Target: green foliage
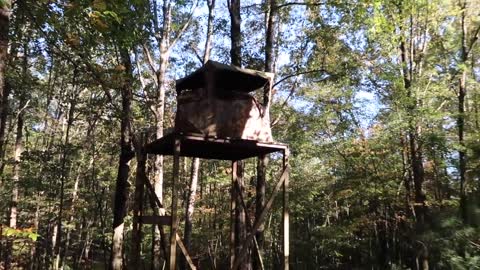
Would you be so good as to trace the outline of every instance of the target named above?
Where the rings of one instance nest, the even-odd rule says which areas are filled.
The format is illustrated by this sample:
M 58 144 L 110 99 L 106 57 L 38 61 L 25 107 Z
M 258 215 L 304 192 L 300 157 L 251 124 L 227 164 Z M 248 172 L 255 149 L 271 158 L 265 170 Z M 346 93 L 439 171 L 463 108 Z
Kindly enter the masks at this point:
M 7 226 L 2 226 L 2 236 L 4 236 L 8 238 L 21 239 L 27 239 L 27 238 L 34 242 L 38 240 L 39 235 L 33 231 L 33 228 L 17 229 L 11 228 Z
M 431 269 L 477 269 L 480 264 L 479 213 L 480 137 L 478 40 L 466 62 L 461 61 L 461 15 L 466 11 L 467 38 L 470 43 L 480 22 L 473 0 L 464 9 L 455 1 L 366 1 L 278 2 L 277 33 L 274 49 L 277 55 L 276 80 L 270 117 L 275 140 L 290 145 L 291 269 L 413 269 L 426 256 Z M 10 90 L 5 149 L 0 167 L 0 207 L 3 211 L 1 224 L 8 224 L 13 191 L 18 186 L 17 228 L 2 227 L 2 238 L 12 242 L 13 261 L 18 267 L 49 269 L 54 261 L 53 246 L 55 229 L 60 219 L 62 226 L 65 269 L 107 268 L 112 238 L 112 208 L 118 167 L 122 90 L 129 82 L 133 92 L 131 132 L 147 131 L 153 137 L 157 92 L 163 8 L 162 1 L 131 0 L 33 1 L 16 1 L 11 18 L 9 54 L 5 76 Z M 210 269 L 215 260 L 218 269 L 228 268 L 231 162 L 202 161 L 193 230 L 191 254 L 202 268 Z M 178 42 L 169 51 L 171 60 L 167 68 L 166 81 L 165 128 L 173 126 L 176 103 L 174 81 L 199 67 L 206 28 L 206 6 L 194 10 L 190 28 L 183 29 L 196 1 L 172 1 L 171 42 Z M 265 6 L 252 1 L 242 2 L 243 59 L 246 67 L 263 69 Z M 265 224 L 264 261 L 267 269 L 278 269 L 281 255 L 281 200 L 276 200 Z M 229 15 L 225 5 L 216 5 L 212 59 L 227 63 L 229 58 Z M 247 160 L 245 174 L 245 199 L 251 218 L 255 212 L 256 160 Z M 421 190 L 425 195 L 423 219 L 413 181 L 412 149 L 419 151 L 423 172 Z M 465 196 L 467 219 L 462 219 L 459 209 L 461 204 L 458 151 L 465 151 L 467 159 Z M 21 111 L 24 117 L 19 183 L 13 182 L 18 116 Z M 150 268 L 152 227 L 143 226 L 142 268 Z M 271 155 L 267 175 L 267 197 L 272 191 L 281 161 L 278 155 Z M 464 114 L 458 112 L 458 84 L 462 71 L 466 71 L 467 91 Z M 184 205 L 189 181 L 190 159 L 182 159 L 180 185 Z M 170 205 L 172 159 L 165 159 L 164 204 Z M 128 210 L 125 219 L 125 258 L 131 250 L 132 211 Z M 127 204 L 132 206 L 135 167 L 132 159 Z M 465 131 L 463 144 L 458 139 L 458 118 L 464 115 Z M 125 51 L 132 62 L 131 75 L 121 57 Z M 153 179 L 153 160 L 149 159 L 147 166 L 148 178 Z M 143 207 L 145 215 L 152 214 L 147 196 Z M 0 8 L 6 8 L 10 1 L 0 0 Z M 2 253 L 8 245 L 0 240 Z M 179 212 L 182 224 L 185 210 Z M 30 102 L 24 109 L 21 100 Z

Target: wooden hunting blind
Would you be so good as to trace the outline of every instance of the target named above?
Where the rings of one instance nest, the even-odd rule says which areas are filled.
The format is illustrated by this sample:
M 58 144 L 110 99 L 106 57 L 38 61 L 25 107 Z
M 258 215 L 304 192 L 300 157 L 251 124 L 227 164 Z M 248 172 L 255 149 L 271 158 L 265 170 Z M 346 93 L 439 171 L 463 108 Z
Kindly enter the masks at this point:
M 134 208 L 133 238 L 141 236 L 141 224 L 155 224 L 163 232 L 162 226 L 171 226 L 168 262 L 170 270 L 176 270 L 176 250 L 179 246 L 190 268 L 196 269 L 178 233 L 179 220 L 177 214 L 179 176 L 181 156 L 211 159 L 232 160 L 232 181 L 230 203 L 231 207 L 230 254 L 230 269 L 238 269 L 248 255 L 250 246 L 259 262 L 263 261 L 256 242 L 256 234 L 272 206 L 276 196 L 283 188 L 283 224 L 282 228 L 283 242 L 283 269 L 288 269 L 289 245 L 288 184 L 289 180 L 288 146 L 274 142 L 271 134 L 268 104 L 273 80 L 273 74 L 230 66 L 210 61 L 190 75 L 176 81 L 177 103 L 174 132 L 143 146 L 139 159 L 144 163 L 146 154 L 165 155 L 173 156 L 172 200 L 171 213 L 161 216 L 159 210 L 155 216 L 142 216 L 141 206 Z M 241 191 L 237 169 L 237 161 L 253 157 L 263 158 L 266 154 L 277 152 L 282 154 L 282 168 L 278 173 L 280 179 L 273 183 L 273 189 L 260 214 L 253 219 L 249 218 L 245 202 Z M 234 213 L 237 207 L 243 208 L 247 222 L 247 236 L 241 245 L 235 242 Z M 144 174 L 140 174 L 144 179 L 135 183 L 135 196 L 143 197 L 143 188 L 145 184 L 151 197 L 154 197 L 152 207 L 165 208 L 155 194 L 152 186 Z M 263 90 L 263 104 L 261 104 L 249 93 L 259 89 Z M 134 252 L 133 256 L 139 256 L 139 246 L 133 248 Z
M 274 74 L 246 69 L 242 69 L 212 61 L 208 61 L 205 65 L 188 76 L 176 81 L 177 101 L 177 110 L 174 131 L 186 134 L 193 134 L 208 137 L 243 139 L 255 140 L 265 142 L 273 142 L 270 126 L 270 121 L 266 104 L 260 104 L 249 92 L 261 89 L 269 93 Z

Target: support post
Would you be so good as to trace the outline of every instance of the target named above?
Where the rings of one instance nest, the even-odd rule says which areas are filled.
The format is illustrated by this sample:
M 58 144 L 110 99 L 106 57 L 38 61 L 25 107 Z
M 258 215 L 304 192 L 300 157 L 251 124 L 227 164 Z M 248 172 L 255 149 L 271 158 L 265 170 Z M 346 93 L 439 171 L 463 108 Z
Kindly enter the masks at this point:
M 283 183 L 283 270 L 289 270 L 289 212 L 288 201 L 289 175 L 287 168 L 288 166 L 288 160 L 289 152 L 286 148 L 283 153 L 283 170 L 287 172 L 285 179 Z
M 178 182 L 179 174 L 179 167 L 180 155 L 181 143 L 179 138 L 176 138 L 175 140 L 173 160 L 173 169 L 172 192 L 172 199 L 171 222 L 170 247 L 170 251 L 169 270 L 176 270 L 176 255 L 177 237 L 176 239 L 178 223 L 177 218 L 177 202 L 178 196 L 176 187 Z
M 249 216 L 247 207 L 244 199 L 242 194 L 240 185 L 238 181 L 236 181 L 234 186 L 236 190 L 240 204 L 240 205 L 245 213 L 245 218 L 247 226 L 248 231 L 251 231 L 253 226 L 252 226 L 250 217 Z M 258 267 L 255 269 L 259 269 L 263 270 L 264 269 L 263 260 L 260 251 L 258 243 L 255 235 L 253 238 L 254 246 L 254 250 L 257 257 L 256 258 L 258 261 Z M 247 245 L 246 241 L 245 243 L 244 241 L 243 245 Z
M 235 220 L 236 198 L 236 193 L 235 184 L 237 181 L 237 161 L 233 161 L 232 164 L 232 175 L 231 194 L 231 198 L 230 219 L 230 269 L 233 269 L 236 255 L 235 236 Z
M 272 192 L 269 199 L 266 204 L 261 213 L 254 223 L 251 231 L 248 235 L 246 240 L 239 253 L 235 258 L 233 266 L 231 269 L 235 270 L 238 269 L 242 259 L 246 256 L 248 247 L 250 243 L 255 236 L 255 232 L 259 228 L 268 212 L 271 208 L 274 200 L 283 185 L 285 180 L 288 176 L 289 169 L 287 165 L 287 167 L 285 167 L 279 180 Z

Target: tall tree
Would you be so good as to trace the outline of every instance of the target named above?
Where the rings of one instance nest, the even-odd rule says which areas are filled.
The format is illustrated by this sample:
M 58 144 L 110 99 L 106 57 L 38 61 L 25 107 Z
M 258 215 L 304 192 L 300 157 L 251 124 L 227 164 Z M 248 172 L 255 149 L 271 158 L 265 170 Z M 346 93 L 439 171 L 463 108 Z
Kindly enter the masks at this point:
M 150 34 L 153 36 L 156 42 L 156 47 L 152 45 L 148 46 L 148 41 L 143 45 L 144 53 L 148 63 L 150 75 L 154 82 L 155 87 L 153 97 L 154 95 L 155 104 L 152 109 L 155 117 L 155 135 L 158 140 L 164 135 L 165 123 L 165 111 L 166 93 L 168 88 L 167 77 L 167 73 L 172 49 L 188 28 L 192 20 L 194 12 L 198 6 L 196 1 L 192 3 L 190 11 L 184 16 L 178 16 L 182 18 L 172 28 L 172 12 L 174 12 L 174 7 L 182 6 L 184 5 L 176 5 L 170 0 L 163 0 L 160 7 L 156 0 L 150 2 L 150 12 L 151 24 L 153 28 Z M 157 155 L 155 158 L 155 165 L 153 185 L 157 196 L 163 204 L 163 187 L 164 183 L 163 174 L 163 156 Z M 159 269 L 161 266 L 161 245 L 160 243 L 161 239 L 160 232 L 156 226 L 154 229 L 154 236 L 152 240 L 154 255 L 154 269 Z M 158 48 L 157 54 L 159 58 L 158 62 L 154 61 L 151 51 L 151 47 Z
M 231 42 L 230 55 L 231 64 L 242 68 L 242 40 L 241 25 L 240 0 L 229 0 L 227 1 L 230 17 L 230 38 Z
M 235 224 L 234 228 L 235 234 L 235 253 L 238 255 L 246 238 L 246 220 L 245 211 L 239 202 L 240 198 L 240 193 L 243 193 L 244 189 L 244 161 L 236 161 L 236 180 L 241 188 L 237 191 L 234 184 L 231 185 L 233 197 L 232 199 L 237 201 L 235 212 Z M 231 64 L 242 68 L 242 44 L 241 21 L 241 13 L 240 6 L 241 8 L 240 0 L 229 0 L 227 1 L 230 17 L 230 35 L 231 45 L 230 52 Z M 240 266 L 241 269 L 251 269 L 251 261 L 247 258 Z
M 185 214 L 184 241 L 186 249 L 191 252 L 192 248 L 192 240 L 193 218 L 197 193 L 198 180 L 199 176 L 200 162 L 199 158 L 195 157 L 192 160 L 190 175 L 189 187 L 187 192 L 187 196 Z M 202 62 L 205 65 L 209 60 L 212 48 L 213 28 L 214 18 L 215 4 L 215 0 L 206 0 L 206 2 L 208 9 L 206 36 L 204 47 L 204 50 Z M 182 258 L 181 265 L 182 268 L 185 268 L 186 263 L 185 258 Z
M 126 266 L 123 260 L 123 252 L 124 218 L 127 214 L 128 186 L 128 179 L 130 168 L 129 162 L 134 157 L 134 153 L 132 149 L 131 132 L 131 110 L 132 94 L 132 66 L 129 53 L 127 48 L 121 48 L 120 52 L 121 62 L 124 68 L 123 76 L 120 90 L 121 92 L 121 116 L 120 139 L 120 153 L 116 183 L 113 226 L 114 231 L 113 235 L 111 257 L 111 269 L 118 270 L 122 269 Z
M 460 51 L 459 68 L 458 89 L 457 94 L 458 104 L 457 121 L 456 119 L 458 142 L 459 146 L 458 153 L 458 169 L 460 181 L 460 208 L 462 217 L 465 223 L 468 221 L 467 201 L 466 187 L 467 181 L 466 177 L 467 163 L 465 139 L 465 113 L 466 115 L 465 106 L 466 106 L 465 102 L 467 95 L 467 85 L 468 63 L 470 52 L 479 38 L 480 30 L 480 23 L 475 29 L 474 27 L 470 38 L 468 35 L 469 22 L 468 13 L 471 12 L 470 6 L 467 1 L 462 1 L 459 3 L 460 7 L 460 22 L 461 32 L 460 39 L 461 47 Z
M 265 16 L 266 20 L 265 43 L 265 62 L 264 71 L 275 73 L 275 53 L 274 51 L 277 8 L 276 0 L 269 0 L 266 4 L 266 9 Z M 256 196 L 256 206 L 255 217 L 258 218 L 263 210 L 265 203 L 266 173 L 267 175 L 268 155 L 259 156 L 257 163 L 257 173 Z M 271 93 L 270 89 L 271 85 L 270 85 L 264 89 L 263 98 L 263 105 L 264 115 L 269 116 L 264 120 L 270 122 L 270 113 Z M 263 254 L 264 242 L 264 227 L 262 224 L 256 232 L 256 241 L 257 239 L 260 254 Z M 254 262 L 254 269 L 260 269 L 260 261 L 256 259 Z M 273 84 L 273 81 L 269 83 Z
M 24 147 L 24 137 L 25 111 L 30 101 L 27 98 L 28 92 L 27 88 L 29 84 L 28 78 L 29 74 L 28 67 L 29 69 L 28 56 L 29 53 L 28 48 L 28 42 L 23 43 L 22 73 L 22 86 L 18 85 L 17 93 L 19 101 L 18 106 L 18 111 L 16 114 L 16 129 L 14 150 L 13 157 L 13 162 L 12 193 L 10 211 L 10 219 L 9 226 L 15 229 L 17 228 L 19 193 L 21 167 L 21 158 Z M 10 256 L 14 254 L 11 253 Z M 8 269 L 8 262 L 7 267 Z
M 12 2 L 13 1 L 7 0 L 0 2 L 0 156 L 3 163 L 4 149 L 5 145 L 5 134 L 6 124 L 8 109 L 8 100 L 9 90 L 8 86 L 6 82 L 6 77 L 5 73 L 6 69 L 8 56 L 9 36 L 9 31 Z M 0 163 L 0 167 L 4 166 Z
M 186 201 L 185 224 L 184 235 L 185 245 L 187 250 L 191 250 L 191 238 L 193 223 L 193 214 L 195 206 L 197 191 L 198 180 L 200 164 L 200 158 L 193 158 L 191 168 L 190 175 L 190 179 L 187 202 Z M 206 38 L 204 46 L 203 63 L 204 64 L 208 62 L 211 51 L 211 46 L 213 34 L 213 24 L 215 4 L 215 0 L 205 0 L 208 8 L 208 18 L 207 25 Z

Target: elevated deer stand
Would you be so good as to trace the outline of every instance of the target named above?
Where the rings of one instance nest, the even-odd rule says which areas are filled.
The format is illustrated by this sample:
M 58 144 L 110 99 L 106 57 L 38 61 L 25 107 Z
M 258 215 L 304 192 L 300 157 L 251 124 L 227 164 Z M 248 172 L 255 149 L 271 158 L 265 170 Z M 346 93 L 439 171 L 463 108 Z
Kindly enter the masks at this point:
M 264 105 L 270 96 L 273 74 L 243 69 L 210 61 L 190 75 L 176 82 L 178 104 L 174 132 L 163 137 L 145 146 L 145 154 L 173 155 L 173 174 L 171 216 L 141 216 L 141 209 L 134 209 L 134 237 L 139 237 L 138 228 L 143 224 L 171 225 L 170 236 L 169 269 L 176 270 L 176 253 L 178 244 L 191 269 L 195 267 L 177 232 L 179 223 L 177 215 L 179 160 L 181 156 L 209 159 L 232 160 L 232 181 L 231 194 L 230 269 L 237 269 L 247 254 L 249 246 L 253 244 L 256 255 L 261 260 L 256 243 L 255 234 L 263 222 L 281 188 L 283 188 L 283 269 L 288 269 L 289 245 L 288 184 L 289 180 L 288 157 L 288 145 L 274 143 L 271 134 L 268 107 L 260 104 L 248 92 L 263 88 L 264 92 Z M 237 178 L 236 167 L 238 161 L 253 157 L 260 157 L 275 152 L 281 152 L 283 159 L 280 177 L 260 214 L 251 225 Z M 234 214 L 237 201 L 246 213 L 247 228 L 249 231 L 239 250 L 235 250 Z M 143 183 L 136 183 L 136 196 L 141 196 L 144 183 L 154 201 L 151 206 L 163 208 L 146 177 L 141 177 Z

